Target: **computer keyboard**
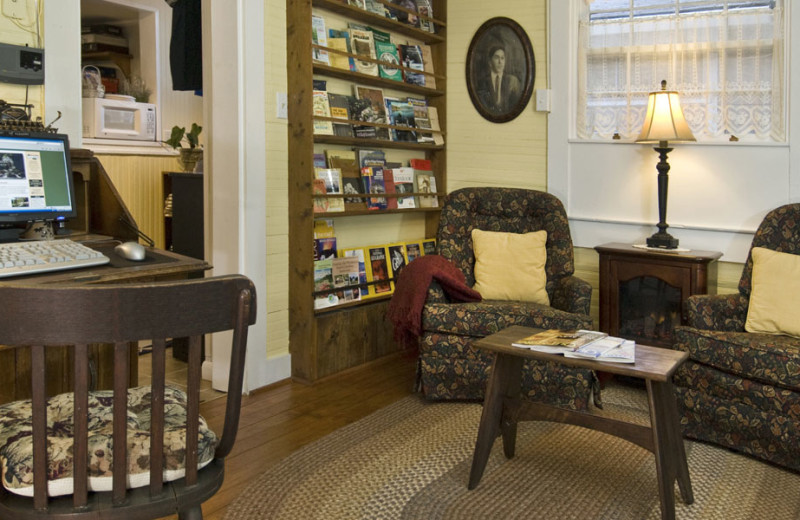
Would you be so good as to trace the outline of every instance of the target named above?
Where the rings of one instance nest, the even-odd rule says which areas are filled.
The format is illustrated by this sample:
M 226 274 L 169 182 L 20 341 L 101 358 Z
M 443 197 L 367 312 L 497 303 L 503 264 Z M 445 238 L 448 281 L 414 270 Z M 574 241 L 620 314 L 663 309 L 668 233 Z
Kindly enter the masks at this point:
M 101 253 L 77 242 L 67 239 L 60 240 L 0 243 L 0 278 L 33 274 L 45 272 L 79 268 L 104 264 L 110 262 L 109 258 Z

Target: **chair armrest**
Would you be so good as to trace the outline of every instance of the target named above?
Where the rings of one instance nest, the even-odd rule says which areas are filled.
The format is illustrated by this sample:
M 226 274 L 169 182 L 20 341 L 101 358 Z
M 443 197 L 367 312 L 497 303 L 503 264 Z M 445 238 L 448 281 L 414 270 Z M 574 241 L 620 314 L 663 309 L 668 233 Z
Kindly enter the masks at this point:
M 744 331 L 749 299 L 738 293 L 719 295 L 696 295 L 688 297 L 684 305 L 684 310 L 688 326 L 699 329 L 734 332 Z
M 590 311 L 592 287 L 588 282 L 574 276 L 570 276 L 559 279 L 554 288 L 551 297 L 551 306 L 557 309 L 572 313 L 576 313 L 589 315 Z
M 428 287 L 427 295 L 425 303 L 427 304 L 432 303 L 450 303 L 449 299 L 439 283 L 434 279 Z

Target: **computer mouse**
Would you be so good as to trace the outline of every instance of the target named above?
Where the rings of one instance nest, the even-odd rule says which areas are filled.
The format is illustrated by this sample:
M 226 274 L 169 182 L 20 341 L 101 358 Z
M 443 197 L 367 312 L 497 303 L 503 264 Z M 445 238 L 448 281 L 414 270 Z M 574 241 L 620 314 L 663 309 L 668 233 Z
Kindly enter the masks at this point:
M 125 259 L 133 261 L 141 261 L 145 259 L 145 247 L 137 242 L 129 241 L 117 245 L 114 250 L 117 255 Z

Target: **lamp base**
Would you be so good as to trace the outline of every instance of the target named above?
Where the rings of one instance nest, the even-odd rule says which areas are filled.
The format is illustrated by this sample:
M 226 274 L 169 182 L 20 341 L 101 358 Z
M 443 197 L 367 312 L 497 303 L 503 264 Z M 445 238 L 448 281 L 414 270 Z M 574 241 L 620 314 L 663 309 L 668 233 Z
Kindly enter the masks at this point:
M 663 231 L 660 231 L 647 238 L 646 243 L 648 247 L 653 247 L 667 249 L 676 249 L 678 246 L 679 240 L 670 235 L 670 234 Z

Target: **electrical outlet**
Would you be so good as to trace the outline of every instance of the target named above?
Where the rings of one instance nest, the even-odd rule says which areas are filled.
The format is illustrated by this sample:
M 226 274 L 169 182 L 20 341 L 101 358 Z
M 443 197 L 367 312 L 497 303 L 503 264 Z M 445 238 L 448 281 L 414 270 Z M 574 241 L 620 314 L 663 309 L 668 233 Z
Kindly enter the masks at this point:
M 2 14 L 8 18 L 21 20 L 27 16 L 27 6 L 26 4 L 27 0 L 3 0 L 2 7 Z
M 276 113 L 276 117 L 280 119 L 288 119 L 288 101 L 286 92 L 278 92 L 276 95 L 276 106 L 277 104 Z

